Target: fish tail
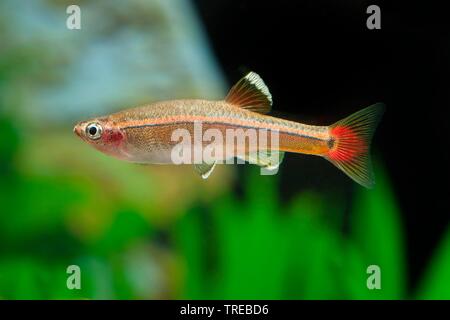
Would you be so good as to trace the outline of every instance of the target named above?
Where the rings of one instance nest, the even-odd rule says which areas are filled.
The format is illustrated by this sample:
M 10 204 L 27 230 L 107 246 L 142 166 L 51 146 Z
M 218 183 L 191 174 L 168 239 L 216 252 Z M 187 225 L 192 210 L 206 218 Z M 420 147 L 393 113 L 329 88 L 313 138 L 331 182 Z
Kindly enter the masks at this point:
M 373 134 L 380 120 L 385 108 L 384 103 L 376 103 L 353 114 L 344 119 L 337 122 L 329 127 L 330 135 L 329 150 L 325 156 L 326 160 L 327 159 L 351 178 L 358 183 L 367 188 L 372 188 L 375 183 L 370 156 L 370 146 Z

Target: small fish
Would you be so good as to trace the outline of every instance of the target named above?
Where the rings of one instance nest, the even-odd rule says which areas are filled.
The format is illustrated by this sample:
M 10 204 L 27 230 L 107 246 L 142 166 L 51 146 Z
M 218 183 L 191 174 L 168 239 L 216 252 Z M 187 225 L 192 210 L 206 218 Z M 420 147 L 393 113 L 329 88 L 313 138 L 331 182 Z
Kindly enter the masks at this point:
M 102 152 L 120 159 L 132 162 L 154 164 L 174 164 L 171 151 L 178 142 L 173 140 L 172 133 L 178 129 L 184 129 L 195 135 L 195 123 L 202 123 L 202 133 L 212 128 L 226 136 L 226 130 L 248 129 L 263 130 L 278 133 L 278 159 L 258 157 L 258 154 L 268 152 L 268 146 L 262 147 L 246 145 L 244 149 L 236 147 L 233 156 L 269 169 L 276 169 L 282 161 L 284 152 L 300 153 L 320 156 L 328 160 L 355 181 L 365 187 L 370 188 L 374 185 L 374 180 L 369 153 L 370 143 L 376 127 L 384 111 L 384 104 L 377 103 L 359 111 L 329 126 L 313 126 L 265 115 L 271 110 L 272 96 L 261 78 L 255 72 L 250 72 L 233 86 L 224 100 L 214 101 L 194 99 L 177 100 L 158 102 L 81 122 L 74 127 L 74 132 L 83 140 Z M 203 178 L 207 178 L 214 169 L 216 162 L 192 163 Z M 192 148 L 203 147 L 208 143 L 193 139 Z M 225 152 L 219 156 L 225 157 Z

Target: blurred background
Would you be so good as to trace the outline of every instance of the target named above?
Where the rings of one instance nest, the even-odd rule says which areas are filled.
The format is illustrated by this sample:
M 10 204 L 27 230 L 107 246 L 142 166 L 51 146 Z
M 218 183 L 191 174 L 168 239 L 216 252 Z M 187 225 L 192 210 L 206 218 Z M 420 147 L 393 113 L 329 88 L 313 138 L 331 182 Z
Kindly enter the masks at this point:
M 1 0 L 0 4 L 0 299 L 440 299 L 450 298 L 450 243 L 448 185 L 450 156 L 448 145 L 450 35 L 444 11 L 437 6 L 410 3 L 309 1 L 185 0 L 76 1 L 45 0 L 27 1 Z M 277 176 L 260 176 L 258 168 L 250 165 L 221 166 L 204 182 L 187 166 L 145 166 L 126 163 L 105 156 L 82 142 L 71 132 L 76 121 L 159 100 L 181 98 L 222 99 L 231 85 L 250 69 L 260 74 L 273 93 L 275 115 L 313 124 L 327 125 L 375 102 L 385 102 L 388 109 L 375 135 L 373 154 L 377 185 L 372 191 L 361 188 L 324 160 L 288 153 Z M 382 30 L 366 29 L 366 7 L 378 3 L 382 14 Z M 81 30 L 66 29 L 67 5 L 76 4 L 81 8 Z M 68 265 L 78 265 L 81 270 L 81 290 L 69 290 L 66 285 Z M 378 265 L 381 269 L 381 290 L 367 290 L 367 266 Z

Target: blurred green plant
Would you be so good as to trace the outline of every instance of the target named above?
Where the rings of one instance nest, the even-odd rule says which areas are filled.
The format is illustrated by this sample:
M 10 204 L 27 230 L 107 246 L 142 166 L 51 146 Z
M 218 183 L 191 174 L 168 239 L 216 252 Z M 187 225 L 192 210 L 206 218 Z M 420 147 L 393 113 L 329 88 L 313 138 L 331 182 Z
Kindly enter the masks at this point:
M 289 206 L 283 206 L 278 197 L 276 177 L 259 176 L 255 168 L 245 168 L 252 173 L 247 181 L 245 201 L 241 202 L 231 194 L 218 201 L 211 211 L 210 223 L 202 227 L 201 211 L 197 210 L 186 215 L 180 223 L 178 244 L 186 259 L 189 272 L 184 298 L 203 299 L 279 299 L 376 298 L 391 299 L 405 297 L 405 277 L 402 236 L 397 208 L 385 177 L 379 169 L 377 189 L 369 191 L 358 188 L 355 197 L 355 204 L 351 212 L 352 222 L 351 234 L 347 237 L 326 222 L 328 216 L 345 209 L 328 200 L 327 196 L 308 191 L 299 194 Z M 368 275 L 365 270 L 372 264 L 380 265 L 383 276 L 383 290 L 368 290 L 366 283 Z M 207 265 L 198 263 L 208 260 L 208 255 L 215 257 L 219 264 L 212 270 L 206 270 Z
M 449 298 L 449 290 L 442 284 L 450 282 L 450 229 L 443 247 L 438 252 L 425 281 L 424 288 L 418 296 L 406 291 L 407 270 L 405 260 L 404 235 L 402 229 L 399 210 L 385 172 L 377 161 L 377 187 L 373 190 L 357 188 L 351 211 L 351 232 L 347 235 L 327 224 L 325 217 L 345 209 L 327 200 L 327 196 L 309 191 L 302 192 L 286 207 L 279 202 L 276 177 L 259 176 L 256 168 L 246 169 L 252 173 L 247 180 L 245 201 L 240 201 L 231 194 L 219 200 L 211 210 L 210 222 L 204 223 L 205 210 L 198 208 L 187 214 L 180 222 L 176 233 L 179 249 L 185 257 L 188 271 L 183 298 L 192 299 L 374 299 Z M 381 268 L 381 290 L 369 290 L 367 286 L 368 273 L 367 267 L 375 264 Z M 208 259 L 213 259 L 215 264 L 208 263 Z
M 450 299 L 450 277 L 450 230 L 445 234 L 442 242 L 437 249 L 434 256 L 431 260 L 427 271 L 426 271 L 418 290 L 418 298 L 423 299 L 443 299 L 447 300 Z

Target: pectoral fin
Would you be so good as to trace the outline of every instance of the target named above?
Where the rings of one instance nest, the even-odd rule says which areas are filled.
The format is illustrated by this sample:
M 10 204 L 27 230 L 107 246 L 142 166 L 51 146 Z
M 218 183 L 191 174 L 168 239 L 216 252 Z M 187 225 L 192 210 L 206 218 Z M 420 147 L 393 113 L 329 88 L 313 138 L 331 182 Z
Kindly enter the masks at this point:
M 211 164 L 208 163 L 194 164 L 194 167 L 196 171 L 200 174 L 203 179 L 207 179 L 214 169 L 216 164 L 216 162 L 215 162 Z

